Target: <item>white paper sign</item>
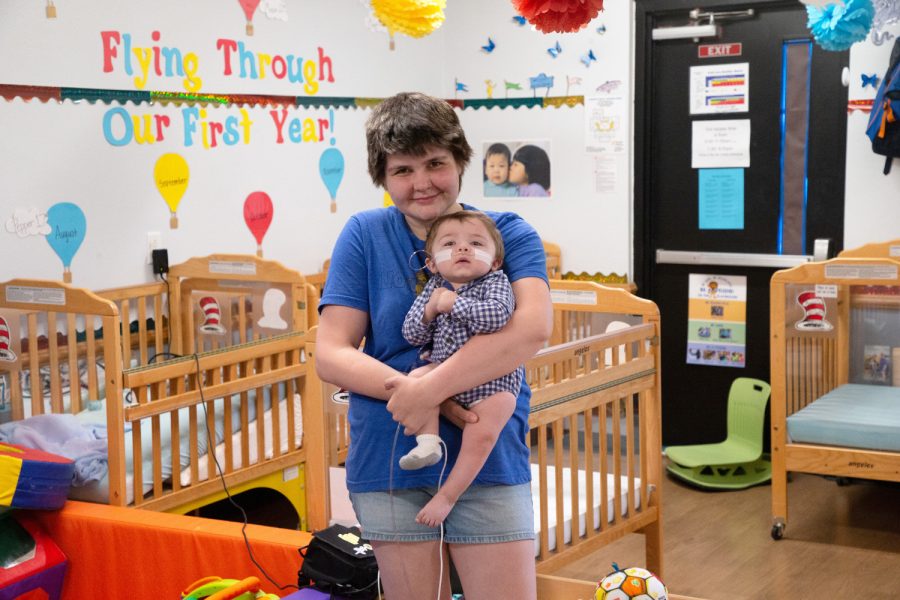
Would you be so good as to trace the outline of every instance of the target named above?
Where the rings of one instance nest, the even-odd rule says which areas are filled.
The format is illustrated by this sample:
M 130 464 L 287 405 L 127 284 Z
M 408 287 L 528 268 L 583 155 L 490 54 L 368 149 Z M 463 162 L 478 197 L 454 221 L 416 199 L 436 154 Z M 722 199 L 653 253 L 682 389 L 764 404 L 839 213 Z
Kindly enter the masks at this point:
M 690 68 L 690 114 L 706 114 L 744 112 L 749 111 L 749 63 L 737 63 L 707 66 L 695 66 Z
M 718 168 L 741 167 L 746 168 L 750 166 L 750 119 L 742 119 L 738 120 L 710 120 L 692 121 L 692 168 Z

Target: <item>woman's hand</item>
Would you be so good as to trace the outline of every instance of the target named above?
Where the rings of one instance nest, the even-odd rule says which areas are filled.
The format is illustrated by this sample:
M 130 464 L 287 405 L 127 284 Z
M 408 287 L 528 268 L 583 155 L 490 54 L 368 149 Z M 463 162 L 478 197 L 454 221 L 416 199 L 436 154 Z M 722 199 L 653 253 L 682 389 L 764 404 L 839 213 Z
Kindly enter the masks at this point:
M 477 421 L 477 416 L 470 411 L 463 409 L 451 401 L 443 402 L 444 405 L 449 403 L 453 406 L 441 406 L 441 401 L 435 401 L 436 396 L 428 390 L 428 377 L 417 378 L 400 375 L 388 378 L 385 382 L 385 388 L 391 395 L 387 407 L 394 420 L 402 424 L 406 435 L 410 435 L 422 429 L 434 411 L 441 409 L 443 414 L 458 426 L 467 423 L 473 423 Z

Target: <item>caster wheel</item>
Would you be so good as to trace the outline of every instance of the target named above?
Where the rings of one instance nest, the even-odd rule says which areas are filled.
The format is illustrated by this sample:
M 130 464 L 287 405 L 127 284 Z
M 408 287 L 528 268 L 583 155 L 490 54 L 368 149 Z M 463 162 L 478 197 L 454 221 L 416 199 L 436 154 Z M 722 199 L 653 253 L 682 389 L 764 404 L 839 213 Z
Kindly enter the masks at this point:
M 771 536 L 775 541 L 782 539 L 783 537 L 785 527 L 784 523 L 777 523 L 773 525 L 771 532 Z

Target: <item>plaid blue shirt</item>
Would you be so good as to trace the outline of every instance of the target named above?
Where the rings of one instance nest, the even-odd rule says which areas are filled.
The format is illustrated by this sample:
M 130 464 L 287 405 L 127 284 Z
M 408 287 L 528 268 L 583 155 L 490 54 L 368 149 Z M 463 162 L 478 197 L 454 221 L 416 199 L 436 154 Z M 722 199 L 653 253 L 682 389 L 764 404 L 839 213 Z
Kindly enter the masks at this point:
M 491 333 L 499 330 L 507 323 L 515 308 L 515 297 L 510 283 L 503 270 L 495 270 L 455 290 L 458 296 L 449 314 L 439 313 L 434 320 L 427 324 L 423 323 L 426 304 L 436 288 L 450 286 L 438 273 L 432 276 L 407 313 L 402 329 L 403 335 L 410 344 L 425 347 L 432 345 L 427 359 L 434 363 L 441 363 L 463 346 L 473 335 Z M 500 391 L 508 391 L 517 397 L 524 375 L 524 367 L 520 366 L 515 371 L 455 396 L 454 401 L 467 408 L 478 401 Z

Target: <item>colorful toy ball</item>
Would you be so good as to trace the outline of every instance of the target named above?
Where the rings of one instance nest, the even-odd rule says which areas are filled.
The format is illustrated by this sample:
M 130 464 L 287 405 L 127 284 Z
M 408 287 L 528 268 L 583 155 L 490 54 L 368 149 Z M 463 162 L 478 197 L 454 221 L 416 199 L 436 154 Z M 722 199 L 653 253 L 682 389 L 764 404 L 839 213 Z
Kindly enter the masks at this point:
M 617 570 L 605 577 L 600 581 L 594 596 L 595 600 L 668 600 L 668 593 L 666 587 L 658 577 L 646 569 L 634 567 L 620 570 L 614 563 L 613 568 Z

